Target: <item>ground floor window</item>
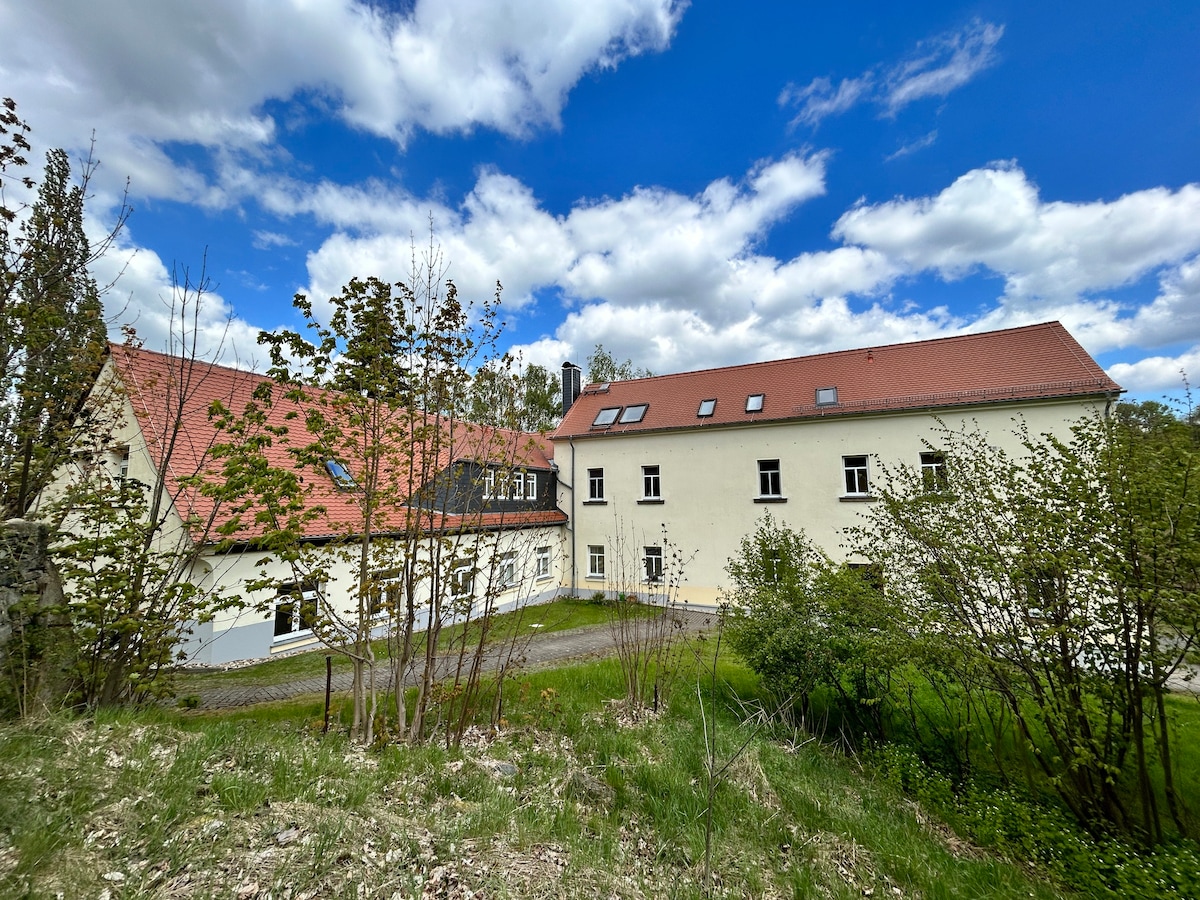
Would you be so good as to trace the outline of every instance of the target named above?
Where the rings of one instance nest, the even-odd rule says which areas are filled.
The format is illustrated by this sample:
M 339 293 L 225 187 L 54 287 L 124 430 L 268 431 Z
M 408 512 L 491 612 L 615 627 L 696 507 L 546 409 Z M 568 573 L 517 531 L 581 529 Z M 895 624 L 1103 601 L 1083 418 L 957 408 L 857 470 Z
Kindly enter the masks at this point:
M 385 615 L 398 613 L 402 607 L 403 594 L 398 572 L 394 571 L 374 573 L 371 577 L 371 581 L 368 592 L 368 615 L 373 618 Z
M 474 579 L 475 567 L 473 559 L 455 563 L 450 572 L 450 580 L 451 596 L 456 597 L 464 597 L 472 594 L 474 589 Z
M 588 577 L 604 577 L 605 573 L 605 549 L 603 545 L 588 545 Z
M 550 578 L 551 552 L 549 546 L 543 547 L 538 547 L 535 552 L 535 578 L 540 579 Z
M 274 620 L 274 637 L 279 638 L 311 633 L 317 621 L 319 605 L 319 591 L 316 582 L 289 583 L 281 586 L 275 603 Z
M 513 552 L 507 552 L 500 555 L 497 565 L 497 585 L 500 590 L 505 590 L 516 586 L 517 580 L 517 554 Z
M 644 549 L 644 560 L 645 578 L 647 582 L 661 582 L 663 578 L 663 552 L 662 547 L 656 546 L 646 546 Z

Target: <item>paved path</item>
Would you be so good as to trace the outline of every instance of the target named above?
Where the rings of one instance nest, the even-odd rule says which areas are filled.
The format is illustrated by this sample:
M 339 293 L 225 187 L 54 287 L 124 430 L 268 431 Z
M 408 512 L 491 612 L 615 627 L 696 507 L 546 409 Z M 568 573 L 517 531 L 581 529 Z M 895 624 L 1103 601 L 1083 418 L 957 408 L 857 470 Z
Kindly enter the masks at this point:
M 533 635 L 523 647 L 517 648 L 516 655 L 525 669 L 538 668 L 551 664 L 610 655 L 616 646 L 609 625 L 603 624 L 540 635 Z M 227 708 L 283 700 L 306 694 L 321 694 L 325 691 L 326 677 L 322 675 L 279 684 L 261 684 L 225 685 L 215 688 L 185 689 L 185 693 L 199 698 L 198 709 Z M 691 632 L 699 632 L 716 625 L 716 615 L 714 610 L 682 610 L 673 613 L 682 629 Z M 331 689 L 334 693 L 350 692 L 352 685 L 352 671 L 343 671 L 332 674 Z M 391 682 L 391 669 L 381 667 L 376 674 L 378 688 L 384 690 Z M 493 667 L 485 666 L 485 672 L 492 671 Z

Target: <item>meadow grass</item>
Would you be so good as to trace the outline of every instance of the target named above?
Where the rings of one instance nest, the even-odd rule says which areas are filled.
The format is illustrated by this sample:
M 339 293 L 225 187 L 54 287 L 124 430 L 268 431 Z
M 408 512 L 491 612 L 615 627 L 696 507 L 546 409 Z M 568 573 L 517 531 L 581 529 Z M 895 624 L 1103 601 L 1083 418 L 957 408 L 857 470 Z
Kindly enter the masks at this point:
M 624 703 L 621 671 L 613 659 L 527 673 L 508 685 L 503 727 L 471 731 L 458 751 L 434 745 L 360 748 L 349 743 L 343 729 L 321 736 L 319 703 L 298 701 L 221 713 L 185 714 L 159 710 L 75 719 L 64 717 L 0 728 L 0 895 L 151 897 L 364 897 L 452 896 L 470 890 L 492 897 L 701 897 L 705 839 L 706 759 L 699 704 L 716 722 L 716 761 L 730 765 L 714 796 L 712 894 L 726 897 L 1055 897 L 1059 892 L 1017 867 L 966 846 L 889 785 L 865 775 L 853 761 L 769 724 L 746 739 L 745 711 L 759 699 L 754 677 L 735 660 L 722 658 L 715 687 L 699 667 L 676 679 L 665 710 L 635 715 Z

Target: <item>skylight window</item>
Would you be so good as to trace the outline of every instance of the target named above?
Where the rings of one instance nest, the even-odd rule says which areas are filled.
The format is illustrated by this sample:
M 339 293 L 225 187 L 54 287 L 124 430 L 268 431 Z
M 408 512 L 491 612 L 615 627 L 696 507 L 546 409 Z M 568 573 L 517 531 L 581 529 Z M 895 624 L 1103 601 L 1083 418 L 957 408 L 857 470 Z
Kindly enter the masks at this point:
M 638 404 L 636 405 L 631 405 L 625 408 L 619 419 L 619 424 L 628 424 L 641 422 L 648 408 L 648 404 Z
M 826 406 L 837 405 L 838 401 L 837 387 L 827 387 L 825 388 L 816 388 L 816 406 Z
M 714 397 L 714 399 L 701 400 L 697 413 L 697 417 L 710 417 L 714 415 L 717 401 Z
M 335 486 L 340 490 L 348 490 L 357 487 L 355 480 L 346 468 L 340 462 L 330 459 L 325 461 L 325 467 L 331 478 Z
M 747 397 L 745 409 L 747 413 L 754 412 L 761 412 L 763 408 L 764 395 L 760 393 L 758 394 L 752 394 Z
M 593 421 L 592 426 L 608 426 L 613 424 L 621 410 L 621 407 L 610 407 L 601 409 Z

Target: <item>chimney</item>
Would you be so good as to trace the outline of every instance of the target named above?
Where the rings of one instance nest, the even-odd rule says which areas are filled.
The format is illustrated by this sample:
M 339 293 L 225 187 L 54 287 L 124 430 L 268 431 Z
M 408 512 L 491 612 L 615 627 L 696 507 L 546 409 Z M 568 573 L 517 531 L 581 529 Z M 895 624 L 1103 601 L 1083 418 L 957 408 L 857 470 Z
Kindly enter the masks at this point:
M 581 368 L 569 362 L 563 362 L 561 376 L 562 392 L 562 413 L 564 417 L 580 394 L 581 390 Z

